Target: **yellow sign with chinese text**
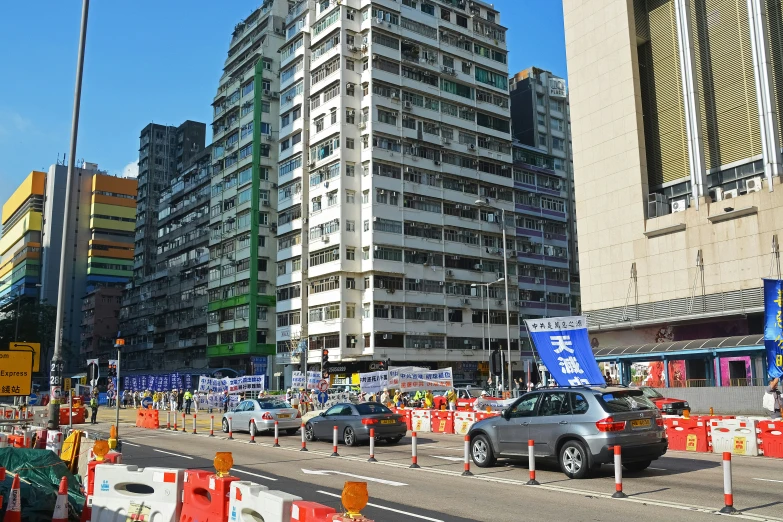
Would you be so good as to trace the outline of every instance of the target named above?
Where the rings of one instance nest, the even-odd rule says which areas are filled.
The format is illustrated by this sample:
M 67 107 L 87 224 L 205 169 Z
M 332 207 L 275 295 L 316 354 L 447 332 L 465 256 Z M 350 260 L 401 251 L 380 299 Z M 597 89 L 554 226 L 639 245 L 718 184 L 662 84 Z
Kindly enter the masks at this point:
M 41 352 L 40 343 L 16 342 L 12 342 L 8 344 L 10 350 L 19 351 L 26 351 L 30 352 L 34 354 L 33 363 L 33 372 L 40 372 L 40 356 Z
M 32 392 L 33 352 L 15 351 L 4 351 L 0 353 L 0 396 L 29 396 Z
M 687 436 L 686 443 L 686 451 L 697 451 L 698 441 L 698 436 L 694 434 L 691 434 Z

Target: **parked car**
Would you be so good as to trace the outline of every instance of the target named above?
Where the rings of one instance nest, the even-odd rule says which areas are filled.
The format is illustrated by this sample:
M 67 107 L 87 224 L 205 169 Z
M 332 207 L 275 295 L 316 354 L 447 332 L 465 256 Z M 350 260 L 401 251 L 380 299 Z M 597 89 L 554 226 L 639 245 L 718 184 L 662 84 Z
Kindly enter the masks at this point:
M 272 396 L 259 399 L 250 399 L 241 401 L 235 408 L 223 414 L 221 425 L 223 433 L 229 432 L 229 417 L 231 421 L 231 431 L 247 431 L 254 435 L 267 430 L 273 430 L 275 421 L 278 421 L 278 430 L 283 430 L 290 435 L 295 434 L 301 425 L 301 414 L 298 409 L 294 408 L 287 402 Z
M 623 466 L 630 471 L 641 471 L 666 452 L 668 444 L 660 412 L 641 390 L 616 387 L 578 387 L 574 388 L 546 388 L 525 393 L 498 416 L 476 422 L 469 431 L 471 459 L 478 467 L 491 467 L 497 458 L 528 455 L 528 440 L 534 440 L 534 453 L 536 457 L 557 459 L 564 474 L 570 478 L 586 478 L 592 469 L 613 461 L 613 446 L 621 445 Z
M 406 433 L 407 428 L 404 416 L 395 414 L 385 406 L 377 402 L 368 402 L 359 404 L 339 403 L 307 421 L 305 425 L 305 438 L 309 441 L 314 441 L 320 439 L 332 441 L 334 425 L 338 427 L 338 436 L 346 446 L 353 446 L 370 440 L 370 428 L 375 429 L 375 440 L 384 440 L 393 444 L 398 443 Z
M 687 401 L 681 399 L 669 398 L 665 397 L 653 388 L 646 386 L 641 386 L 639 388 L 649 400 L 653 402 L 658 409 L 664 414 L 669 415 L 682 415 L 685 410 L 690 410 L 690 407 Z

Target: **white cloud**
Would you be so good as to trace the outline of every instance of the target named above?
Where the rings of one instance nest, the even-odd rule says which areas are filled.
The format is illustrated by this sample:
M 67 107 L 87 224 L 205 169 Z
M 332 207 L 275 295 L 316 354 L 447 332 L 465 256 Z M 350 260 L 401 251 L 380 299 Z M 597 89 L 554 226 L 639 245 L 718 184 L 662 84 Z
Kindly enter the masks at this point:
M 125 166 L 122 171 L 122 177 L 127 178 L 134 178 L 138 177 L 138 163 L 134 160 Z

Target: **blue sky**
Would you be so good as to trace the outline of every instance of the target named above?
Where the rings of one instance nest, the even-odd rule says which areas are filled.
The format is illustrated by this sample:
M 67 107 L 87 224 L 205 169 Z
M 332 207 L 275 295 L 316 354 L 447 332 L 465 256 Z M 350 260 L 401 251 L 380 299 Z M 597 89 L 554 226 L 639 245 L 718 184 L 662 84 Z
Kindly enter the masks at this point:
M 101 0 L 91 2 L 88 30 L 77 157 L 98 163 L 100 167 L 118 175 L 137 159 L 138 133 L 149 121 L 177 125 L 187 119 L 210 123 L 212 102 L 233 26 L 260 4 L 260 0 Z M 3 80 L 0 84 L 0 202 L 4 202 L 31 170 L 45 169 L 68 151 L 81 0 L 38 0 L 30 2 L 5 2 L 0 20 L 0 43 Z M 501 11 L 501 23 L 508 27 L 509 69 L 511 74 L 535 64 L 565 78 L 566 69 L 561 1 L 557 0 L 494 0 L 495 7 Z

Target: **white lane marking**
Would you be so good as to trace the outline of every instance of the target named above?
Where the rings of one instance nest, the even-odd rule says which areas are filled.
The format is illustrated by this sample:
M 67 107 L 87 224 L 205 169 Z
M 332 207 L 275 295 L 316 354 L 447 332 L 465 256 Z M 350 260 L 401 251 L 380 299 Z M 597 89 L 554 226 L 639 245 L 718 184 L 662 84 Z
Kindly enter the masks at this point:
M 125 445 L 137 447 L 141 447 L 140 445 L 131 443 L 124 440 L 121 440 L 121 443 Z
M 653 470 L 666 471 L 667 471 L 667 469 L 654 467 L 648 467 L 647 469 Z
M 170 455 L 187 459 L 193 460 L 193 457 L 179 454 L 166 451 L 158 449 L 154 449 L 154 451 Z
M 435 458 L 452 461 L 459 462 L 463 462 L 464 458 L 457 457 L 441 456 L 433 455 L 429 455 L 430 457 Z
M 753 480 L 766 481 L 768 482 L 783 483 L 783 480 L 777 480 L 761 478 L 753 478 Z
M 358 475 L 332 470 L 314 470 L 302 469 L 303 473 L 311 475 L 323 475 L 336 474 L 379 483 L 396 487 L 407 486 L 407 484 L 399 482 Z
M 425 520 L 432 522 L 445 522 L 442 520 L 429 517 L 396 509 L 372 503 L 368 503 L 367 506 L 369 506 L 388 511 L 394 512 L 400 514 Z M 334 497 L 341 498 L 341 495 L 336 494 L 320 490 L 317 491 L 317 492 L 325 495 Z
M 273 481 L 277 481 L 278 479 L 262 475 L 247 471 L 238 469 L 236 468 L 231 468 L 230 471 L 234 471 L 235 472 L 249 475 L 266 480 Z

